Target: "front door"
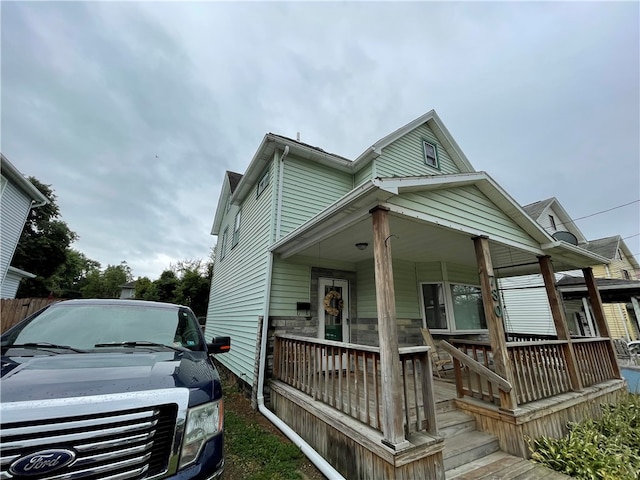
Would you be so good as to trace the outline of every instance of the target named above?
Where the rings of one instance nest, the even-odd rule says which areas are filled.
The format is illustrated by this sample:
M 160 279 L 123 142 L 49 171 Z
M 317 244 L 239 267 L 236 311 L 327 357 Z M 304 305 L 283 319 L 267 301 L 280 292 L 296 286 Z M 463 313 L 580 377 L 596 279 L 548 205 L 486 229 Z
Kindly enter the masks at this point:
M 318 338 L 348 343 L 350 341 L 349 328 L 349 284 L 346 280 L 326 278 L 319 278 L 319 308 L 318 315 L 319 321 Z

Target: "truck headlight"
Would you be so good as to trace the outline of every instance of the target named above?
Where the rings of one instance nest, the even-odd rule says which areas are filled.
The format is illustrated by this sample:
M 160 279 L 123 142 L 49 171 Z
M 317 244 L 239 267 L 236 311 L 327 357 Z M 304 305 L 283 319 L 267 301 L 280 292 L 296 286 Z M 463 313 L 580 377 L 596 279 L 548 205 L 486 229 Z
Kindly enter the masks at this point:
M 179 468 L 183 468 L 196 460 L 201 449 L 205 442 L 223 430 L 223 400 L 219 401 L 208 403 L 195 407 L 189 409 L 187 416 L 186 424 L 179 465 Z

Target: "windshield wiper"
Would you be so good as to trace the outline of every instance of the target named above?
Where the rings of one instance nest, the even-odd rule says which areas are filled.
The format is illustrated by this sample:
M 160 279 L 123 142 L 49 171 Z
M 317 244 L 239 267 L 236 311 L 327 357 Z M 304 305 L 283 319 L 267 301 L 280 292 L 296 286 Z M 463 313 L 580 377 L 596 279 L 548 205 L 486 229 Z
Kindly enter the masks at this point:
M 167 348 L 176 351 L 180 352 L 191 351 L 184 347 L 179 346 L 175 346 L 147 341 L 126 341 L 124 342 L 118 342 L 102 343 L 94 345 L 95 348 L 108 347 L 135 347 L 139 346 L 148 347 L 158 347 Z
M 84 350 L 80 349 L 66 345 L 60 345 L 51 343 L 43 342 L 28 342 L 21 344 L 3 344 L 1 349 L 16 348 L 43 349 L 58 349 L 67 350 L 79 353 L 88 353 Z

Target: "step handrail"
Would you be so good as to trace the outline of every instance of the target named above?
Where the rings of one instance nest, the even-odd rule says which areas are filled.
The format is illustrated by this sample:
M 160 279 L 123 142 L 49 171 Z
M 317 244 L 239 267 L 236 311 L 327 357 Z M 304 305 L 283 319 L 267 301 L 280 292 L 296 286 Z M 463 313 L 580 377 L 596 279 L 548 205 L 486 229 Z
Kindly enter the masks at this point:
M 510 392 L 513 388 L 511 383 L 474 359 L 446 341 L 442 340 L 440 343 L 440 347 L 446 351 L 468 368 L 489 381 L 498 385 L 500 389 L 506 392 Z

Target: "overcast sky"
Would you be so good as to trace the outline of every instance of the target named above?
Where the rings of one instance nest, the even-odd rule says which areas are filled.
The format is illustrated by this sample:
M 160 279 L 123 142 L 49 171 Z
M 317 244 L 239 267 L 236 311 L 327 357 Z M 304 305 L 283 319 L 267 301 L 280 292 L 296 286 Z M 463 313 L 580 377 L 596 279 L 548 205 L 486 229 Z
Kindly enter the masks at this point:
M 632 202 L 636 203 L 576 222 L 588 239 L 621 234 L 634 254 L 640 254 L 640 3 L 548 3 L 321 3 L 1 2 L 1 149 L 21 172 L 53 186 L 63 218 L 80 237 L 73 247 L 105 266 L 126 260 L 136 276 L 155 278 L 177 260 L 207 257 L 217 238 L 209 235 L 225 170 L 243 173 L 266 132 L 293 137 L 300 131 L 302 141 L 353 159 L 377 140 L 434 107 L 476 170 L 486 171 L 522 205 L 555 196 L 574 219 Z

